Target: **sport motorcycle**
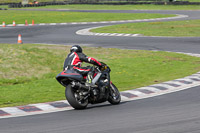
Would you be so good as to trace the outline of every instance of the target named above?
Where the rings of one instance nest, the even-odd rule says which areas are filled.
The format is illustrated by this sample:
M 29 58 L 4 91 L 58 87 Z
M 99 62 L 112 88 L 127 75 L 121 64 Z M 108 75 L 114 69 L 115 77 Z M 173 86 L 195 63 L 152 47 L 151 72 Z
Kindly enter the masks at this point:
M 102 103 L 107 101 L 112 104 L 115 105 L 120 103 L 121 99 L 120 92 L 119 92 L 117 87 L 110 81 L 110 74 L 111 70 L 109 66 L 102 62 L 101 62 L 104 66 L 100 68 L 96 66 L 93 66 L 93 73 L 94 73 L 91 85 L 88 86 L 86 83 L 86 77 L 84 77 L 73 69 L 73 66 L 68 66 L 68 68 L 60 73 L 56 76 L 57 81 L 66 88 L 65 91 L 65 95 L 67 100 L 72 107 L 76 109 L 85 109 L 89 103 L 92 104 Z

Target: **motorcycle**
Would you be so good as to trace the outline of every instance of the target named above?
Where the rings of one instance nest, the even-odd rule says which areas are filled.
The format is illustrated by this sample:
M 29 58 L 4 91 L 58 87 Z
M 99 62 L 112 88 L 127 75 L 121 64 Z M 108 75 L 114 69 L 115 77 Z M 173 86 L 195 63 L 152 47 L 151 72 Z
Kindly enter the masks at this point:
M 68 67 L 67 70 L 65 70 L 57 75 L 56 78 L 59 83 L 65 87 L 66 87 L 65 91 L 65 95 L 67 100 L 72 107 L 76 109 L 85 109 L 89 103 L 91 104 L 95 104 L 104 102 L 108 101 L 110 103 L 114 105 L 119 104 L 121 100 L 121 97 L 119 92 L 117 88 L 110 80 L 110 72 L 111 70 L 109 66 L 102 62 L 103 66 L 105 66 L 101 68 L 93 66 L 94 75 L 93 78 L 92 82 L 92 86 L 88 86 L 84 83 L 86 83 L 86 77 L 84 77 L 80 74 L 76 72 L 73 68 Z

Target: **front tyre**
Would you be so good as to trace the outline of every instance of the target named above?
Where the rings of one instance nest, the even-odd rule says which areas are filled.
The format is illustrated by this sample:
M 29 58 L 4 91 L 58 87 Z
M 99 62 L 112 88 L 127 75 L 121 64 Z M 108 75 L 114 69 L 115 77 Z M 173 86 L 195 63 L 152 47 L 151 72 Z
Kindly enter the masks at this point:
M 118 90 L 116 86 L 112 83 L 110 85 L 110 93 L 108 98 L 108 102 L 109 102 L 114 105 L 119 104 L 121 100 L 120 92 Z
M 79 90 L 76 89 L 71 87 L 71 85 L 68 85 L 65 90 L 65 94 L 66 98 L 71 106 L 76 109 L 85 109 L 87 107 L 88 103 L 88 99 L 84 99 L 84 97 Z

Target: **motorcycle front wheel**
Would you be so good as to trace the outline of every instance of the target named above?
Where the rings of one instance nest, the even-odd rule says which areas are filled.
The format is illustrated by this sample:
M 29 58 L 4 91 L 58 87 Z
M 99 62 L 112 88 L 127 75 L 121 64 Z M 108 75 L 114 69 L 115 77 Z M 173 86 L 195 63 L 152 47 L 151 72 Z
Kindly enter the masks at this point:
M 65 94 L 66 98 L 69 103 L 74 109 L 79 109 L 77 110 L 84 109 L 87 107 L 88 103 L 88 99 L 84 99 L 86 98 L 82 95 L 81 94 L 80 90 L 76 89 L 71 87 L 71 85 L 68 85 L 65 90 Z
M 108 98 L 108 102 L 109 102 L 114 105 L 119 104 L 121 100 L 120 92 L 119 91 L 116 86 L 112 83 L 110 85 L 110 94 Z

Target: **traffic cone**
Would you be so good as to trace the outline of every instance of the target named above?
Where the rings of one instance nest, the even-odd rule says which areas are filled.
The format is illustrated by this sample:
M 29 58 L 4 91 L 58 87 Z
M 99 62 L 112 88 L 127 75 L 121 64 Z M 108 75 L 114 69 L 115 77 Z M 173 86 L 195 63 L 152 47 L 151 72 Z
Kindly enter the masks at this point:
M 32 26 L 34 26 L 34 20 L 32 20 Z
M 18 44 L 23 44 L 21 34 L 19 34 L 18 37 Z
M 28 23 L 26 19 L 25 21 L 25 25 L 28 26 Z
M 14 20 L 13 22 L 13 26 L 16 26 L 16 24 Z
M 5 23 L 4 21 L 2 26 L 5 27 L 6 27 Z

